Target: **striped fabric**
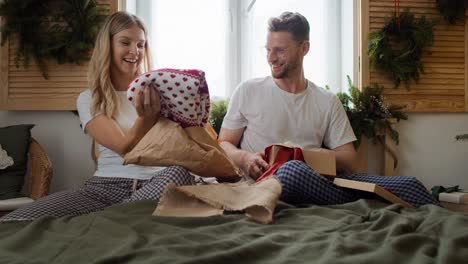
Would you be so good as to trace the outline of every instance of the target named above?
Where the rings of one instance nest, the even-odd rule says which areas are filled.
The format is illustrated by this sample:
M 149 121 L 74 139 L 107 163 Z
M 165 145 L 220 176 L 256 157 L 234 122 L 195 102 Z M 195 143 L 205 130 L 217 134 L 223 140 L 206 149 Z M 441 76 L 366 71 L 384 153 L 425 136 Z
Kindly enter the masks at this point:
M 42 216 L 52 216 L 59 217 L 68 215 L 75 216 L 101 210 L 114 204 L 140 200 L 155 200 L 156 204 L 169 182 L 178 185 L 191 185 L 195 184 L 194 178 L 185 168 L 178 166 L 172 166 L 157 172 L 157 174 L 148 180 L 137 180 L 124 178 L 108 177 L 92 177 L 86 181 L 83 187 L 79 190 L 58 192 L 42 198 L 27 206 L 14 211 L 0 218 L 0 222 L 26 220 L 33 220 Z

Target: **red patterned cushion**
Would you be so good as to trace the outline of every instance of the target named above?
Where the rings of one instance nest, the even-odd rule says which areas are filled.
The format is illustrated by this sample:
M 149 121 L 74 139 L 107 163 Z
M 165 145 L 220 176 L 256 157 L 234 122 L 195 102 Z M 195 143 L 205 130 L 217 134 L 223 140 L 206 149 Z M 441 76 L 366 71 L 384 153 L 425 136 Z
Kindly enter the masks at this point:
M 144 89 L 145 86 L 150 85 L 156 89 L 161 99 L 161 115 L 174 121 L 180 123 L 182 127 L 199 126 L 203 126 L 207 123 L 210 109 L 210 103 L 208 87 L 205 78 L 204 71 L 198 70 L 168 69 L 159 69 L 142 74 L 136 78 L 130 85 L 127 91 L 127 96 L 128 100 L 133 101 L 135 97 L 135 93 Z

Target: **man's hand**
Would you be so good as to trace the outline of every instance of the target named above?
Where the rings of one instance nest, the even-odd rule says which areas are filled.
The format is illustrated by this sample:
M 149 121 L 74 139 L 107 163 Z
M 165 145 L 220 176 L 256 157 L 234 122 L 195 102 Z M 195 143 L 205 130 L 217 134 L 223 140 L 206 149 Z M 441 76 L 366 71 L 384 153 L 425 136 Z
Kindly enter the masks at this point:
M 270 167 L 268 163 L 264 160 L 264 154 L 259 152 L 255 153 L 245 152 L 243 160 L 243 169 L 254 179 L 256 179 L 263 174 L 263 172 L 267 170 Z
M 221 128 L 220 132 L 219 137 L 220 146 L 224 149 L 229 158 L 239 167 L 243 169 L 251 177 L 255 179 L 262 175 L 270 166 L 264 159 L 263 153 L 258 152 L 254 153 L 242 150 L 237 147 L 243 134 L 245 128 L 238 129 L 232 130 Z

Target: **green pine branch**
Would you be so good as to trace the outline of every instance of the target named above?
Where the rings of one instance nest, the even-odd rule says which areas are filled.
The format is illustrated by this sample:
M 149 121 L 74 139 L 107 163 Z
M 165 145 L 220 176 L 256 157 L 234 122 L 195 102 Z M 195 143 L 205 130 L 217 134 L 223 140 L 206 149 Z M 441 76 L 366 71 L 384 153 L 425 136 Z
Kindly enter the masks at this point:
M 68 0 L 64 1 L 42 0 L 4 0 L 0 5 L 0 16 L 5 20 L 1 28 L 2 39 L 1 46 L 5 44 L 7 40 L 13 40 L 17 47 L 14 56 L 15 64 L 19 67 L 20 63 L 27 68 L 32 58 L 36 62 L 44 77 L 48 79 L 47 61 L 51 59 L 56 61 L 60 64 L 67 63 L 79 64 L 84 61 L 88 60 L 91 51 L 101 23 L 104 19 L 103 9 L 98 7 L 95 0 Z
M 468 134 L 463 134 L 455 136 L 455 138 L 457 141 L 464 140 L 468 140 Z
M 349 88 L 349 94 L 343 92 L 337 93 L 337 95 L 341 102 L 350 121 L 350 123 L 357 138 L 354 144 L 356 148 L 360 146 L 362 135 L 369 139 L 375 139 L 381 131 L 386 131 L 392 140 L 397 144 L 399 143 L 399 133 L 393 127 L 391 120 L 395 119 L 398 123 L 401 120 L 407 120 L 408 116 L 403 110 L 405 106 L 390 104 L 392 105 L 386 105 L 383 94 L 383 87 L 376 84 L 371 87 L 366 87 L 361 90 L 354 86 L 349 76 L 347 76 Z
M 464 18 L 465 8 L 468 1 L 464 0 L 437 0 L 436 3 L 437 8 L 442 17 L 451 24 L 455 24 L 457 20 L 462 22 Z
M 209 121 L 215 131 L 219 134 L 224 117 L 226 115 L 227 111 L 228 102 L 224 100 L 214 102 L 213 100 L 211 103 L 209 118 Z
M 430 21 L 423 16 L 417 20 L 411 12 L 406 8 L 399 16 L 394 12 L 392 16 L 385 19 L 385 25 L 380 31 L 369 33 L 368 52 L 371 67 L 387 73 L 389 77 L 393 79 L 396 89 L 404 81 L 408 90 L 410 80 L 418 81 L 420 73 L 424 73 L 424 68 L 421 59 L 424 54 L 427 53 L 427 48 L 432 46 L 434 37 L 433 28 L 437 22 Z

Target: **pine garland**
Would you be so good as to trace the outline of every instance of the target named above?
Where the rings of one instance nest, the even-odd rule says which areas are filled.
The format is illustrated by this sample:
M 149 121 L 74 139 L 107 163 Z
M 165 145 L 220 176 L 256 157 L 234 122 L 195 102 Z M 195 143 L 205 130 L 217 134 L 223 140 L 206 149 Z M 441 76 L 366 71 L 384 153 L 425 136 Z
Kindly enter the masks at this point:
M 468 1 L 464 0 L 437 0 L 436 2 L 438 11 L 446 21 L 447 21 L 451 24 L 455 24 L 457 20 L 463 21 L 465 14 L 465 8 Z
M 395 12 L 391 18 L 386 18 L 385 26 L 381 30 L 369 34 L 368 54 L 370 59 L 371 66 L 388 74 L 394 80 L 395 88 L 399 86 L 402 81 L 406 82 L 407 89 L 409 89 L 409 81 L 412 79 L 419 81 L 419 74 L 424 72 L 423 64 L 421 58 L 426 48 L 432 46 L 433 42 L 433 28 L 436 22 L 427 20 L 424 16 L 419 19 L 415 19 L 413 14 L 406 10 L 400 14 L 399 21 Z M 405 46 L 399 50 L 393 47 L 400 47 Z
M 7 40 L 14 40 L 16 44 L 15 59 L 17 68 L 23 59 L 23 66 L 27 68 L 32 57 L 36 62 L 44 77 L 48 80 L 48 73 L 47 60 L 51 59 L 56 60 L 59 64 L 68 63 L 72 63 L 79 64 L 88 59 L 101 23 L 105 17 L 101 15 L 104 10 L 98 7 L 96 1 L 92 0 L 68 0 L 64 1 L 58 0 L 4 0 L 0 5 L 0 16 L 2 16 L 4 22 L 1 28 L 2 40 L 1 45 L 3 46 Z
M 354 85 L 348 75 L 349 94 L 341 92 L 337 94 L 346 112 L 357 139 L 354 143 L 355 147 L 359 147 L 362 136 L 364 136 L 369 139 L 373 139 L 377 138 L 380 132 L 384 130 L 388 132 L 392 140 L 397 144 L 399 143 L 399 133 L 392 127 L 392 120 L 396 120 L 398 122 L 401 120 L 407 120 L 408 118 L 407 114 L 402 111 L 405 106 L 399 105 L 387 105 L 384 100 L 383 94 L 383 87 L 376 84 L 371 87 L 366 87 L 361 91 Z
M 462 140 L 468 140 L 468 134 L 463 134 L 455 136 L 455 140 L 459 141 Z

